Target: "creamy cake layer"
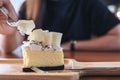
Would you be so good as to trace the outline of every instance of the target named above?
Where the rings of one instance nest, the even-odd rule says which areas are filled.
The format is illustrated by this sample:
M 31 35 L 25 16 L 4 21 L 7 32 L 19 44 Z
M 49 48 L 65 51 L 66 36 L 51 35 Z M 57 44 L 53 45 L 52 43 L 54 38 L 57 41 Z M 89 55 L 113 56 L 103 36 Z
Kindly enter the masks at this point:
M 24 54 L 23 59 L 24 60 L 23 65 L 25 67 L 33 67 L 31 66 L 40 67 L 45 67 L 49 66 L 50 67 L 55 66 L 59 66 L 64 65 L 64 56 L 62 55 L 64 55 L 62 50 L 60 51 L 56 51 L 50 50 L 46 51 L 42 50 L 30 50 L 29 48 L 25 48 L 24 50 L 23 48 L 23 56 Z

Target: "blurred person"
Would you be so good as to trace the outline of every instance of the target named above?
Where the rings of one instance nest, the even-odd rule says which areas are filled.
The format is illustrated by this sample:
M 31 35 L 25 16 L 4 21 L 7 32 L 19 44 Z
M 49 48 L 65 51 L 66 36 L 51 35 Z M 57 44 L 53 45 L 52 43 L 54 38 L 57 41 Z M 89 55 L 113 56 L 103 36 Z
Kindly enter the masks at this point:
M 74 48 L 74 50 L 120 50 L 120 22 L 107 8 L 107 7 L 98 0 L 26 0 L 26 1 L 20 10 L 19 19 L 30 19 L 34 20 L 35 24 L 36 24 L 36 28 L 42 28 L 43 30 L 47 30 L 52 31 L 59 32 L 63 33 L 62 42 L 62 46 L 64 50 L 69 50 Z M 1 48 L 1 50 L 5 53 L 11 52 L 13 49 L 19 45 L 21 45 L 21 43 L 24 39 L 24 36 L 21 36 L 17 31 L 12 28 L 6 23 L 6 19 L 4 20 L 2 19 L 0 23 L 0 33 L 2 34 L 2 38 L 0 42 L 2 42 L 2 44 L 0 44 Z M 12 3 L 10 3 L 9 0 L 5 0 L 0 0 L 2 3 L 0 6 L 5 6 L 2 4 L 5 4 L 5 1 L 8 3 L 7 6 Z M 10 27 L 11 29 L 9 32 L 4 28 Z M 10 12 L 14 9 L 11 7 L 10 7 L 12 9 L 8 11 Z M 14 48 L 6 49 L 10 47 L 10 46 Z M 71 44 L 75 44 L 71 46 Z M 73 42 L 77 41 L 76 42 L 76 43 Z M 12 38 L 11 36 L 12 34 Z

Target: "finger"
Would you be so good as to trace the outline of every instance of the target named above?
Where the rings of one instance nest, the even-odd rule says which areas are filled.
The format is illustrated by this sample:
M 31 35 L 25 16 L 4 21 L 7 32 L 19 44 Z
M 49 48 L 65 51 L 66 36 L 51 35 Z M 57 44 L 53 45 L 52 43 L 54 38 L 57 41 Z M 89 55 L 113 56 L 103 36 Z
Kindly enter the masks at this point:
M 2 13 L 0 9 L 0 21 L 3 20 L 7 20 L 7 17 L 3 12 Z
M 18 28 L 14 28 L 9 25 L 8 24 L 6 21 L 7 20 L 3 20 L 1 21 L 0 22 L 0 34 L 8 35 L 12 35 L 10 34 L 14 35 L 13 34 L 17 29 Z
M 8 10 L 9 14 L 8 13 L 9 17 L 10 17 L 15 21 L 19 20 L 18 19 L 17 15 L 14 8 L 11 3 L 10 0 L 3 0 L 2 3 L 3 6 L 4 4 L 4 7 Z

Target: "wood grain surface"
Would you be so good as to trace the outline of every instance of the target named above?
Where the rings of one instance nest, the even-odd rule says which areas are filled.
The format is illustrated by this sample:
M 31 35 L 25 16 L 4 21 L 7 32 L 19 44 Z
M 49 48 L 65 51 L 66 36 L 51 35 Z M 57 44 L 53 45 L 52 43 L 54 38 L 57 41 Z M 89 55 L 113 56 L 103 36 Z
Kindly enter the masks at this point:
M 28 73 L 22 72 L 22 61 L 23 63 L 22 59 L 1 59 L 0 62 L 0 80 L 79 80 L 79 72 L 73 72 L 69 70 L 52 71 L 48 72 L 41 73 L 31 72 L 26 72 Z
M 23 65 L 22 67 L 23 60 L 21 59 L 9 59 L 5 58 L 7 59 L 0 59 L 0 80 L 29 80 L 27 79 L 32 80 L 79 80 L 81 76 L 88 75 L 113 75 L 111 76 L 116 75 L 120 75 L 120 62 L 79 62 L 73 59 L 65 59 L 65 70 L 55 71 L 46 72 L 42 73 L 34 73 L 36 72 L 28 73 L 22 72 L 22 69 Z M 110 68 L 112 69 L 109 69 Z M 69 70 L 70 69 L 72 70 Z M 86 70 L 87 69 L 89 70 Z

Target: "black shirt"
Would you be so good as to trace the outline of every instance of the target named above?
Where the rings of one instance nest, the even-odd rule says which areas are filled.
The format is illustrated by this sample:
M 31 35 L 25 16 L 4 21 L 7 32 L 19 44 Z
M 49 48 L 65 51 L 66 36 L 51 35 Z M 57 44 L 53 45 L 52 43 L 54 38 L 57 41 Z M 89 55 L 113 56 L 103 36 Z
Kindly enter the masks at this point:
M 62 42 L 64 42 L 72 40 L 86 40 L 90 39 L 92 35 L 95 36 L 100 36 L 104 35 L 111 29 L 120 22 L 107 8 L 107 7 L 98 0 L 46 0 L 45 14 L 44 15 L 42 29 L 47 30 L 59 32 L 63 33 Z

